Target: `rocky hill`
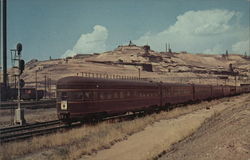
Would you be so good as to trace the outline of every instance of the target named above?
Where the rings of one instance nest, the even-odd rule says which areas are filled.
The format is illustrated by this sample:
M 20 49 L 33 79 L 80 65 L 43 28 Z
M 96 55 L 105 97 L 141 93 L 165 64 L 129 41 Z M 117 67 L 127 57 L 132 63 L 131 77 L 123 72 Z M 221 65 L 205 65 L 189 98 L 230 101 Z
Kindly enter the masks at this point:
M 79 54 L 73 57 L 68 57 L 64 59 L 54 59 L 43 61 L 39 61 L 34 59 L 26 63 L 25 70 L 21 77 L 26 81 L 26 86 L 34 86 L 36 71 L 38 81 L 41 87 L 45 80 L 51 79 L 49 82 L 54 88 L 54 85 L 58 79 L 67 76 L 90 76 L 105 77 L 114 78 L 137 77 L 146 78 L 150 80 L 167 82 L 190 83 L 215 84 L 235 84 L 235 75 L 237 75 L 237 86 L 241 83 L 249 83 L 250 71 L 250 59 L 236 54 L 220 55 L 193 54 L 184 52 L 180 53 L 170 52 L 156 52 L 150 49 L 150 46 L 144 46 L 129 45 L 125 46 L 119 46 L 112 51 L 105 52 L 100 54 L 95 53 L 90 55 Z M 15 80 L 10 77 L 10 82 Z M 13 68 L 9 73 L 13 74 Z

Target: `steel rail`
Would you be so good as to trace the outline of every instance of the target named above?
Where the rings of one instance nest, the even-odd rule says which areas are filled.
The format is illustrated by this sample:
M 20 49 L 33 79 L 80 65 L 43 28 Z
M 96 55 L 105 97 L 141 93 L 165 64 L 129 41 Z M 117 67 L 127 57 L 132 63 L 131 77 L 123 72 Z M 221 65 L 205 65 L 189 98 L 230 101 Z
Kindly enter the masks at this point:
M 1 143 L 5 143 L 7 142 L 21 140 L 29 138 L 36 136 L 43 135 L 55 132 L 59 130 L 60 129 L 62 129 L 67 127 L 69 126 L 62 125 L 64 126 L 59 126 L 55 127 L 42 129 L 30 131 L 25 132 L 21 133 L 12 134 L 3 136 L 0 136 L 0 141 Z
M 46 126 L 51 125 L 59 124 L 61 122 L 58 120 L 52 120 L 54 121 L 38 122 L 40 123 L 29 124 L 21 126 L 17 126 L 11 127 L 1 128 L 0 131 L 0 135 L 9 133 L 14 132 L 25 130 L 37 128 Z
M 40 108 L 45 107 L 43 108 L 50 106 L 56 106 L 56 100 L 42 100 L 40 101 L 25 101 L 21 102 L 21 107 L 28 108 L 37 108 L 42 107 Z M 0 105 L 0 109 L 13 109 L 17 108 L 17 102 L 13 101 L 9 101 L 11 102 L 1 102 Z

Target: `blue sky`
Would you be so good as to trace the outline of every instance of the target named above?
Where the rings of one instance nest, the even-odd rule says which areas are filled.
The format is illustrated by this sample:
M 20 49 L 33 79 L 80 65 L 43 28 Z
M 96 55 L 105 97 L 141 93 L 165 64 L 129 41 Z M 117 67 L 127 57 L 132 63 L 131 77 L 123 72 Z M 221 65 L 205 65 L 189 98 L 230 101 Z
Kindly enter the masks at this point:
M 119 45 L 127 44 L 131 40 L 138 45 L 149 44 L 153 50 L 160 51 L 165 51 L 165 43 L 171 43 L 172 51 L 185 51 L 193 53 L 224 53 L 226 49 L 227 51 L 242 54 L 246 51 L 249 55 L 249 40 L 250 34 L 249 26 L 250 4 L 249 0 L 146 0 L 46 0 L 8 0 L 8 49 L 15 48 L 17 42 L 23 43 L 23 58 L 27 61 L 35 58 L 41 60 L 49 59 L 49 57 L 56 58 L 71 56 L 78 53 L 91 53 L 112 50 Z

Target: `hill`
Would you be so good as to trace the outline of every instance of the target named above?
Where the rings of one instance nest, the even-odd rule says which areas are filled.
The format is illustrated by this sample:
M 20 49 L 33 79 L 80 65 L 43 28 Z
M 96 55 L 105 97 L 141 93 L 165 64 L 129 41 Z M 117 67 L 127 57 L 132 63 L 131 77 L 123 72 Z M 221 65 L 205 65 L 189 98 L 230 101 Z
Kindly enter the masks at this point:
M 51 86 L 52 90 L 55 89 L 56 80 L 66 76 L 88 76 L 116 78 L 126 78 L 137 77 L 145 78 L 149 80 L 167 82 L 190 83 L 215 84 L 222 85 L 228 84 L 235 85 L 235 75 L 237 75 L 237 85 L 244 83 L 249 83 L 250 71 L 250 59 L 244 57 L 236 54 L 222 55 L 194 54 L 183 52 L 179 53 L 171 52 L 157 52 L 150 49 L 150 46 L 145 46 L 128 45 L 124 46 L 119 46 L 112 51 L 108 51 L 100 54 L 96 53 L 86 55 L 82 54 L 78 54 L 73 57 L 68 57 L 64 59 L 52 59 L 44 61 L 39 61 L 34 59 L 26 63 L 25 70 L 22 76 L 26 83 L 26 87 L 35 86 L 35 77 L 37 71 L 37 78 L 39 83 L 39 87 L 44 87 L 45 77 Z M 10 76 L 14 72 L 14 68 L 9 71 Z M 14 77 L 10 77 L 10 82 L 14 82 Z

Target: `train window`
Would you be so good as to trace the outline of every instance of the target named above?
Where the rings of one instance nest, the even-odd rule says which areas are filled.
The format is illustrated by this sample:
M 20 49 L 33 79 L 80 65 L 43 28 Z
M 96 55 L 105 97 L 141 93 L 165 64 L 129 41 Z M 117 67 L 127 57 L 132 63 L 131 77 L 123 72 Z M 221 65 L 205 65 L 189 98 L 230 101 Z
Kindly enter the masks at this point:
M 135 97 L 136 97 L 136 91 L 132 91 L 132 96 Z
M 83 97 L 83 93 L 81 92 L 68 92 L 68 98 L 72 100 L 81 100 Z
M 61 100 L 66 100 L 67 98 L 67 92 L 58 92 L 61 93 Z
M 133 91 L 133 97 L 137 97 L 137 92 L 135 91 Z
M 89 92 L 84 92 L 84 98 L 83 96 L 84 100 L 91 98 L 90 97 L 90 96 Z
M 114 92 L 114 98 L 117 98 L 115 99 L 119 98 L 118 92 Z
M 57 100 L 61 100 L 61 92 L 57 92 L 56 94 Z
M 93 92 L 83 92 L 83 94 L 81 100 L 83 97 L 83 100 L 92 100 L 94 95 L 93 96 Z M 80 98 L 80 97 L 79 96 L 79 98 Z
M 130 91 L 127 91 L 127 97 L 130 97 Z
M 121 90 L 120 94 L 120 98 L 124 98 L 124 94 Z
M 99 93 L 99 98 L 102 100 L 105 98 L 104 93 Z
M 94 100 L 98 100 L 99 99 L 98 94 L 96 91 L 93 91 L 93 98 Z
M 140 97 L 144 97 L 144 94 L 146 93 L 140 92 Z
M 106 95 L 107 99 L 112 99 L 112 92 L 107 92 Z

